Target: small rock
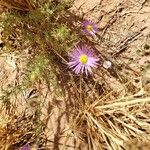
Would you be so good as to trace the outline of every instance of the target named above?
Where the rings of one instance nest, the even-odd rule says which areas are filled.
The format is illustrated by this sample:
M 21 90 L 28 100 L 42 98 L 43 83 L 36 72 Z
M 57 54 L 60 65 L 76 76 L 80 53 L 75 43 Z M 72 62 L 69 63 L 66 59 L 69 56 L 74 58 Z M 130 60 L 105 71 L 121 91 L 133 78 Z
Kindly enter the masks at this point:
M 110 61 L 104 61 L 103 66 L 105 69 L 111 68 L 112 64 Z

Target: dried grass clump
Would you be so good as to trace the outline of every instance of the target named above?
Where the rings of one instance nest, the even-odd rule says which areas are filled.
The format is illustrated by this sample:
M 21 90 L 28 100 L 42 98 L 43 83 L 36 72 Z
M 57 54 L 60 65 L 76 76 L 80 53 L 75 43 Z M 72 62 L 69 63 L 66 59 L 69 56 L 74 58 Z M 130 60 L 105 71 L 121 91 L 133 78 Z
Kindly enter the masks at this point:
M 91 150 L 97 150 L 97 149 L 101 150 L 105 149 L 114 150 L 126 149 L 124 142 L 126 143 L 134 138 L 136 138 L 142 141 L 150 141 L 150 124 L 149 120 L 150 114 L 150 97 L 145 94 L 138 95 L 138 94 L 123 97 L 118 99 L 114 96 L 113 92 L 108 93 L 100 97 L 95 93 L 88 96 L 81 85 L 82 88 L 80 89 L 79 96 L 75 98 L 77 99 L 75 103 L 75 112 L 74 110 L 75 115 L 72 120 L 70 126 L 74 134 L 75 138 L 78 138 L 88 144 L 88 149 Z
M 3 150 L 15 150 L 19 148 L 23 145 L 27 143 L 35 144 L 37 141 L 39 146 L 43 141 L 41 137 L 42 133 L 42 127 L 39 121 L 38 123 L 37 120 L 36 116 L 30 116 L 25 114 L 15 115 L 8 114 L 8 112 L 4 114 L 4 110 L 2 112 L 1 110 L 1 115 L 3 114 L 1 117 L 1 121 L 3 118 L 3 122 L 1 122 L 0 127 L 0 149 Z M 5 121 L 4 119 L 5 117 Z

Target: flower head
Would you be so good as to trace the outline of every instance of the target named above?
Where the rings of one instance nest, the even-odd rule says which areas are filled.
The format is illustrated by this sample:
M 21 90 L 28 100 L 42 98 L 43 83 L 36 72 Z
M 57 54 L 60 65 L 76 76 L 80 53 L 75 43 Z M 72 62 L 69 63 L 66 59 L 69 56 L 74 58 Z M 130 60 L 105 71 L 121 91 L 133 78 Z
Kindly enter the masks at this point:
M 21 150 L 38 150 L 34 147 L 31 147 L 31 146 L 27 144 L 28 145 L 24 145 L 24 146 L 19 149 Z
M 31 150 L 31 146 L 28 145 L 24 145 L 24 146 L 19 149 L 21 150 Z
M 84 21 L 82 24 L 83 29 L 85 33 L 85 34 L 90 35 L 95 35 L 97 32 L 98 31 L 96 23 L 95 23 L 91 21 Z
M 73 69 L 73 71 L 77 74 L 81 74 L 85 73 L 87 76 L 89 72 L 91 74 L 92 72 L 91 68 L 93 68 L 97 67 L 98 63 L 97 65 L 97 61 L 99 61 L 99 58 L 95 56 L 95 55 L 93 50 L 82 46 L 83 47 L 77 47 L 71 52 L 70 57 L 71 58 L 69 64 L 68 62 L 69 67 Z

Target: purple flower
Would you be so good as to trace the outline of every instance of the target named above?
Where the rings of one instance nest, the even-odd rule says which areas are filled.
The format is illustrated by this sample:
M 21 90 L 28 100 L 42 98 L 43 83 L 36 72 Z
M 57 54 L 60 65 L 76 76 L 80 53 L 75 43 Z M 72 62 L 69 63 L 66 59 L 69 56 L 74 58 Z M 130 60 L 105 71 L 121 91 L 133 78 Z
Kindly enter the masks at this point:
M 91 21 L 84 21 L 82 24 L 83 30 L 85 34 L 90 35 L 95 35 L 97 33 L 98 29 L 96 23 L 95 23 Z
M 92 74 L 92 72 L 91 68 L 96 68 L 98 64 L 97 65 L 97 61 L 99 61 L 99 58 L 95 56 L 94 52 L 93 50 L 82 46 L 83 47 L 77 47 L 71 52 L 70 57 L 71 58 L 69 64 L 68 62 L 69 67 L 73 69 L 73 71 L 77 74 L 81 74 L 86 73 L 84 74 L 88 75 L 88 73 Z
M 28 145 L 24 145 L 24 146 L 19 149 L 21 150 L 31 150 L 31 146 Z
M 28 145 L 25 145 L 18 150 L 38 150 L 36 148 L 32 147 L 31 146 L 27 144 Z

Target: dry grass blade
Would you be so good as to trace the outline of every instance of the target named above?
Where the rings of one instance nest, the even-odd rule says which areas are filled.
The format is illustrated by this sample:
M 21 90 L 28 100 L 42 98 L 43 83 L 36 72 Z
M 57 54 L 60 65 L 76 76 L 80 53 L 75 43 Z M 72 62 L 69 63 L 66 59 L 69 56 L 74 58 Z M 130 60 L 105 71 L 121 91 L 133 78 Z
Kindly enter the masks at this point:
M 109 104 L 102 106 L 97 106 L 96 109 L 100 109 L 98 110 L 105 109 L 112 109 L 116 107 L 119 108 L 131 105 L 134 105 L 140 103 L 144 103 L 142 104 L 147 103 L 149 103 L 150 101 L 150 97 L 146 97 L 148 98 L 140 98 L 134 99 L 136 98 L 132 99 L 128 99 L 124 102 L 116 102 L 115 104 L 115 102 L 111 104 Z

